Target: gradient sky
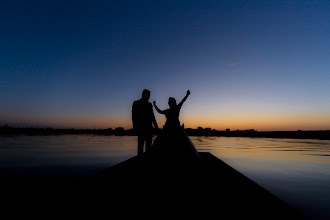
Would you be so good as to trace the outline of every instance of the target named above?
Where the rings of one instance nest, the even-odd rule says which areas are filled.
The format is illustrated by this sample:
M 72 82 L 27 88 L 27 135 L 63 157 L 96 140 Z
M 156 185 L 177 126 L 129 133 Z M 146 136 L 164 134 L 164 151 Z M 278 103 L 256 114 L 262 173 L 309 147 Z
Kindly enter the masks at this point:
M 0 126 L 6 123 L 13 126 L 30 127 L 80 128 L 112 128 L 122 126 L 126 129 L 132 128 L 131 107 L 133 101 L 140 98 L 142 90 L 146 88 L 152 91 L 150 101 L 156 100 L 161 109 L 168 108 L 168 97 L 173 96 L 179 101 L 184 97 L 187 89 L 191 89 L 191 95 L 182 108 L 180 120 L 187 127 L 211 127 L 216 129 L 297 130 L 330 129 L 330 1 L 322 1 L 186 1 L 59 1 L 30 1 L 0 0 Z M 165 117 L 155 112 L 159 127 L 165 123 Z

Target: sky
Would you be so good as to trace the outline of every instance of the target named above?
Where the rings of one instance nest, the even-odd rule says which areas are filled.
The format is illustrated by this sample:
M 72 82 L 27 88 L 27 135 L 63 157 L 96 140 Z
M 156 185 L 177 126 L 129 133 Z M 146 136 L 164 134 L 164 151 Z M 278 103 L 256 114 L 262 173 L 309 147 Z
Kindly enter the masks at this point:
M 168 97 L 175 97 L 179 103 L 189 89 L 191 94 L 183 106 L 180 115 L 180 121 L 190 128 L 209 127 L 219 130 L 253 129 L 261 131 L 274 130 L 330 130 L 330 1 L 208 1 L 177 1 L 124 1 L 70 1 L 0 0 L 0 126 L 6 124 L 18 127 L 38 127 L 100 129 L 117 127 L 132 128 L 131 109 L 134 100 L 140 99 L 142 90 L 148 88 L 151 92 L 150 102 L 156 101 L 160 109 L 168 109 Z M 164 125 L 166 118 L 154 111 L 160 128 Z

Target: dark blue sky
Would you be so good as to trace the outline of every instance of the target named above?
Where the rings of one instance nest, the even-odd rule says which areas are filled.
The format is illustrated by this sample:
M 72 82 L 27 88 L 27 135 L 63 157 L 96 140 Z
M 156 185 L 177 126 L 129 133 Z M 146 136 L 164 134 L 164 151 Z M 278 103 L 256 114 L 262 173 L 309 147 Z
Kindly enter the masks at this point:
M 190 127 L 209 126 L 219 129 L 238 129 L 253 128 L 261 130 L 308 129 L 329 129 L 330 113 L 330 1 L 32 1 L 1 0 L 0 6 L 0 126 L 5 123 L 22 126 L 82 127 L 87 128 L 97 127 L 101 128 L 121 126 L 131 128 L 130 114 L 132 102 L 139 98 L 144 87 L 152 90 L 151 101 L 156 100 L 160 108 L 167 109 L 167 98 L 172 96 L 180 100 L 189 88 L 192 93 L 182 111 L 181 121 Z M 160 126 L 164 123 L 164 117 L 157 115 Z

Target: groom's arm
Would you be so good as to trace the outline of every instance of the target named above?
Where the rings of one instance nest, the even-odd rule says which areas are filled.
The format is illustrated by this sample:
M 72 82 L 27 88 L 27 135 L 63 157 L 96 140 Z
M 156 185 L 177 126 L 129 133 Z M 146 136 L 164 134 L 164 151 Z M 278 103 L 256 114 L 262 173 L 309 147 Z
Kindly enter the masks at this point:
M 150 102 L 151 107 L 152 119 L 152 123 L 157 130 L 159 129 L 158 126 L 157 121 L 156 121 L 152 106 L 152 105 Z

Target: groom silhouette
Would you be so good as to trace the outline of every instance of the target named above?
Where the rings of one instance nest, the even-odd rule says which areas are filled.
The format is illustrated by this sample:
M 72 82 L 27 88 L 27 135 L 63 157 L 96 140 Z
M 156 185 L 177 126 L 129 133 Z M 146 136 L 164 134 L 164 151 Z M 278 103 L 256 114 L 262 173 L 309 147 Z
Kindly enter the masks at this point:
M 144 148 L 144 143 L 146 143 L 146 152 L 150 149 L 152 141 L 153 128 L 152 124 L 158 131 L 158 126 L 154 115 L 153 108 L 152 104 L 148 101 L 150 97 L 150 91 L 146 89 L 144 89 L 142 93 L 142 98 L 138 100 L 134 101 L 132 108 L 132 114 L 133 128 L 135 133 L 138 137 L 138 155 L 139 155 L 143 154 Z

